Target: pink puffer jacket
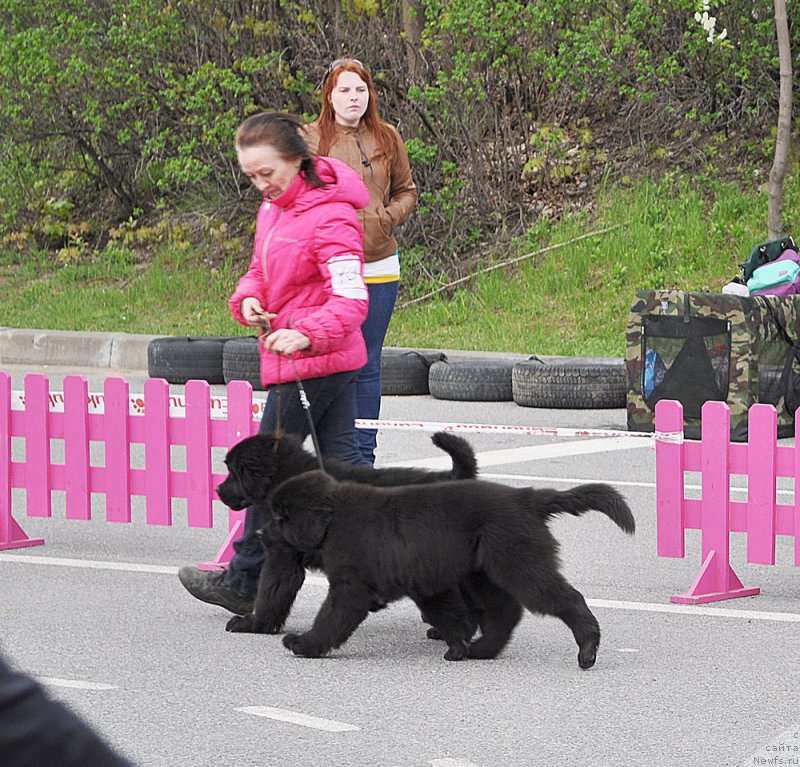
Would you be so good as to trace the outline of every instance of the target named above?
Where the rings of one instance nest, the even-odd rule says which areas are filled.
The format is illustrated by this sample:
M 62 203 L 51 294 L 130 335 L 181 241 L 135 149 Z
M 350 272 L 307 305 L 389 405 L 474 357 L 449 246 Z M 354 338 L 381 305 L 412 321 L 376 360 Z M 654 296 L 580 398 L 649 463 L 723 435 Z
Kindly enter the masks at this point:
M 369 203 L 369 192 L 357 174 L 341 161 L 318 156 L 315 161 L 318 174 L 327 186 L 312 189 L 299 174 L 281 195 L 272 200 L 266 198 L 258 211 L 253 256 L 249 270 L 241 279 L 230 301 L 231 312 L 237 321 L 246 325 L 239 306 L 245 297 L 257 297 L 265 311 L 279 315 L 272 322 L 272 329 L 295 328 L 311 340 L 311 348 L 293 354 L 295 365 L 260 346 L 262 384 L 267 385 L 295 380 L 295 368 L 302 380 L 362 368 L 368 358 L 360 327 L 367 316 L 368 294 L 363 278 L 363 234 L 357 211 Z

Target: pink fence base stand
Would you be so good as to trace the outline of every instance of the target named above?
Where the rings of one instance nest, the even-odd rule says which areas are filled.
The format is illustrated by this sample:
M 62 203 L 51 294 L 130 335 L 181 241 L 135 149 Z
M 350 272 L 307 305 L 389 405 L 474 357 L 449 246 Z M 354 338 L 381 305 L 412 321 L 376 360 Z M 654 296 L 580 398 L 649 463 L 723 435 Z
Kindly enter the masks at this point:
M 729 564 L 721 561 L 717 556 L 717 552 L 712 550 L 705 559 L 700 572 L 691 587 L 685 594 L 673 595 L 669 600 L 674 603 L 685 604 L 700 604 L 741 597 L 754 596 L 760 594 L 760 588 L 745 588 Z
M 747 444 L 737 444 L 730 441 L 730 410 L 725 402 L 708 400 L 701 408 L 702 432 L 701 441 L 685 440 L 683 430 L 684 417 L 681 402 L 661 399 L 655 406 L 656 479 L 658 556 L 685 557 L 684 535 L 687 530 L 700 530 L 702 538 L 701 570 L 688 591 L 669 598 L 672 603 L 697 604 L 758 595 L 760 588 L 746 588 L 730 565 L 731 534 L 746 534 L 746 561 L 750 564 L 774 565 L 776 560 L 776 538 L 780 535 L 794 537 L 796 566 L 800 566 L 800 419 L 796 419 L 794 445 L 779 445 L 777 435 L 777 411 L 773 405 L 757 403 L 750 407 Z M 794 483 L 794 499 L 788 503 L 778 503 L 777 492 L 778 479 Z M 686 473 L 700 473 L 700 498 L 686 497 Z M 730 481 L 736 476 L 746 479 L 746 483 Z M 747 500 L 738 500 L 744 492 Z
M 4 534 L 0 540 L 0 550 L 12 549 L 24 547 L 35 546 L 44 544 L 44 539 L 38 538 L 39 539 L 29 538 L 19 525 L 14 518 L 9 516 L 8 521 L 9 530 Z
M 230 520 L 230 528 L 228 536 L 213 560 L 198 563 L 197 567 L 202 570 L 215 571 L 226 570 L 234 554 L 233 543 L 242 537 L 244 530 L 244 524 L 245 510 L 239 511 L 229 510 Z

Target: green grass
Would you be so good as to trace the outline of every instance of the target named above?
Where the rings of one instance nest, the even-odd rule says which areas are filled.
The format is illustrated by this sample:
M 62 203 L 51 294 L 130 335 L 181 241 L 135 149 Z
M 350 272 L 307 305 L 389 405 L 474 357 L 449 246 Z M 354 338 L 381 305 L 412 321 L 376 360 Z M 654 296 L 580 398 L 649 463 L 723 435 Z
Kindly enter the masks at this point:
M 745 259 L 753 245 L 766 238 L 767 199 L 765 193 L 702 179 L 665 180 L 605 191 L 599 198 L 593 220 L 581 215 L 552 225 L 538 224 L 512 251 L 481 262 L 483 267 L 611 226 L 615 230 L 477 277 L 454 293 L 445 292 L 426 302 L 395 310 L 386 345 L 497 351 L 537 354 L 623 355 L 625 323 L 636 289 L 674 287 L 686 290 L 718 290 L 736 274 L 736 265 Z M 0 252 L 0 326 L 160 334 L 221 335 L 249 332 L 232 321 L 226 301 L 249 260 L 244 256 L 212 269 L 201 253 L 174 244 L 161 247 L 147 263 L 138 263 L 129 252 L 116 246 L 91 263 L 57 267 L 43 254 Z M 786 180 L 784 207 L 787 231 L 792 234 L 800 187 L 795 177 Z
M 101 258 L 90 264 L 54 267 L 43 254 L 27 254 L 22 261 L 7 254 L 0 258 L 0 292 L 7 297 L 0 308 L 0 325 L 11 327 L 28 327 L 73 330 L 109 331 L 166 335 L 232 335 L 249 332 L 231 320 L 227 307 L 227 301 L 245 264 L 234 265 L 232 261 L 213 269 L 183 248 L 167 245 L 146 265 L 134 263 L 129 252 L 119 249 L 106 251 Z
M 743 191 L 733 184 L 642 182 L 634 188 L 613 190 L 601 196 L 594 222 L 576 218 L 558 223 L 546 236 L 518 246 L 520 254 L 557 243 L 564 243 L 587 232 L 617 226 L 614 230 L 523 262 L 511 271 L 500 270 L 477 277 L 450 299 L 415 305 L 395 313 L 386 343 L 392 345 L 501 351 L 531 354 L 624 355 L 626 320 L 637 289 L 670 288 L 717 291 L 736 274 L 738 263 L 745 260 L 753 245 L 766 238 L 767 195 Z M 785 212 L 797 210 L 798 182 L 795 178 L 786 184 Z M 787 212 L 787 230 L 791 232 L 791 220 Z

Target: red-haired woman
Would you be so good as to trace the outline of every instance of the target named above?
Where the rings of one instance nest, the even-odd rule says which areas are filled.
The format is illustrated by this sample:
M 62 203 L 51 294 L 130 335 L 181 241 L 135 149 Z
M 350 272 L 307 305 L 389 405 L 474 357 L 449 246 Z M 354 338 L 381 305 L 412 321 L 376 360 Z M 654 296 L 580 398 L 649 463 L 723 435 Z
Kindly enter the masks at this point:
M 377 105 L 377 95 L 371 74 L 361 62 L 355 59 L 339 59 L 329 66 L 323 79 L 319 119 L 307 127 L 308 148 L 314 153 L 339 159 L 359 173 L 370 193 L 369 205 L 359 212 L 364 230 L 364 276 L 369 292 L 369 314 L 362 328 L 369 360 L 357 377 L 357 418 L 377 419 L 380 413 L 381 391 L 380 367 L 382 347 L 398 293 L 400 270 L 398 246 L 393 230 L 411 216 L 417 197 L 405 146 L 397 129 L 380 118 Z M 376 430 L 358 429 L 359 443 L 364 458 L 371 464 L 375 461 Z

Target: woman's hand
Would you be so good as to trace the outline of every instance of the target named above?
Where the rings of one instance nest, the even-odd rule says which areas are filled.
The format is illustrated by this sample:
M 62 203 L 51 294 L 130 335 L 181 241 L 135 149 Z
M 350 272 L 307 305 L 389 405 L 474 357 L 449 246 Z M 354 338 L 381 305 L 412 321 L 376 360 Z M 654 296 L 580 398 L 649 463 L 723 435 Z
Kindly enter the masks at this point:
M 262 337 L 262 342 L 267 349 L 274 353 L 287 355 L 311 347 L 311 340 L 299 331 L 291 329 L 279 329 L 271 332 L 270 322 L 278 316 L 264 311 L 258 299 L 253 297 L 247 297 L 242 300 L 240 307 L 243 318 L 250 326 L 263 328 L 266 332 Z
M 267 335 L 262 341 L 269 351 L 279 354 L 288 355 L 301 350 L 309 348 L 312 345 L 310 339 L 298 330 L 290 329 L 279 329 Z
M 270 330 L 270 322 L 278 315 L 265 312 L 259 300 L 253 297 L 245 297 L 240 304 L 240 309 L 243 317 L 249 326 L 265 328 L 266 332 Z

